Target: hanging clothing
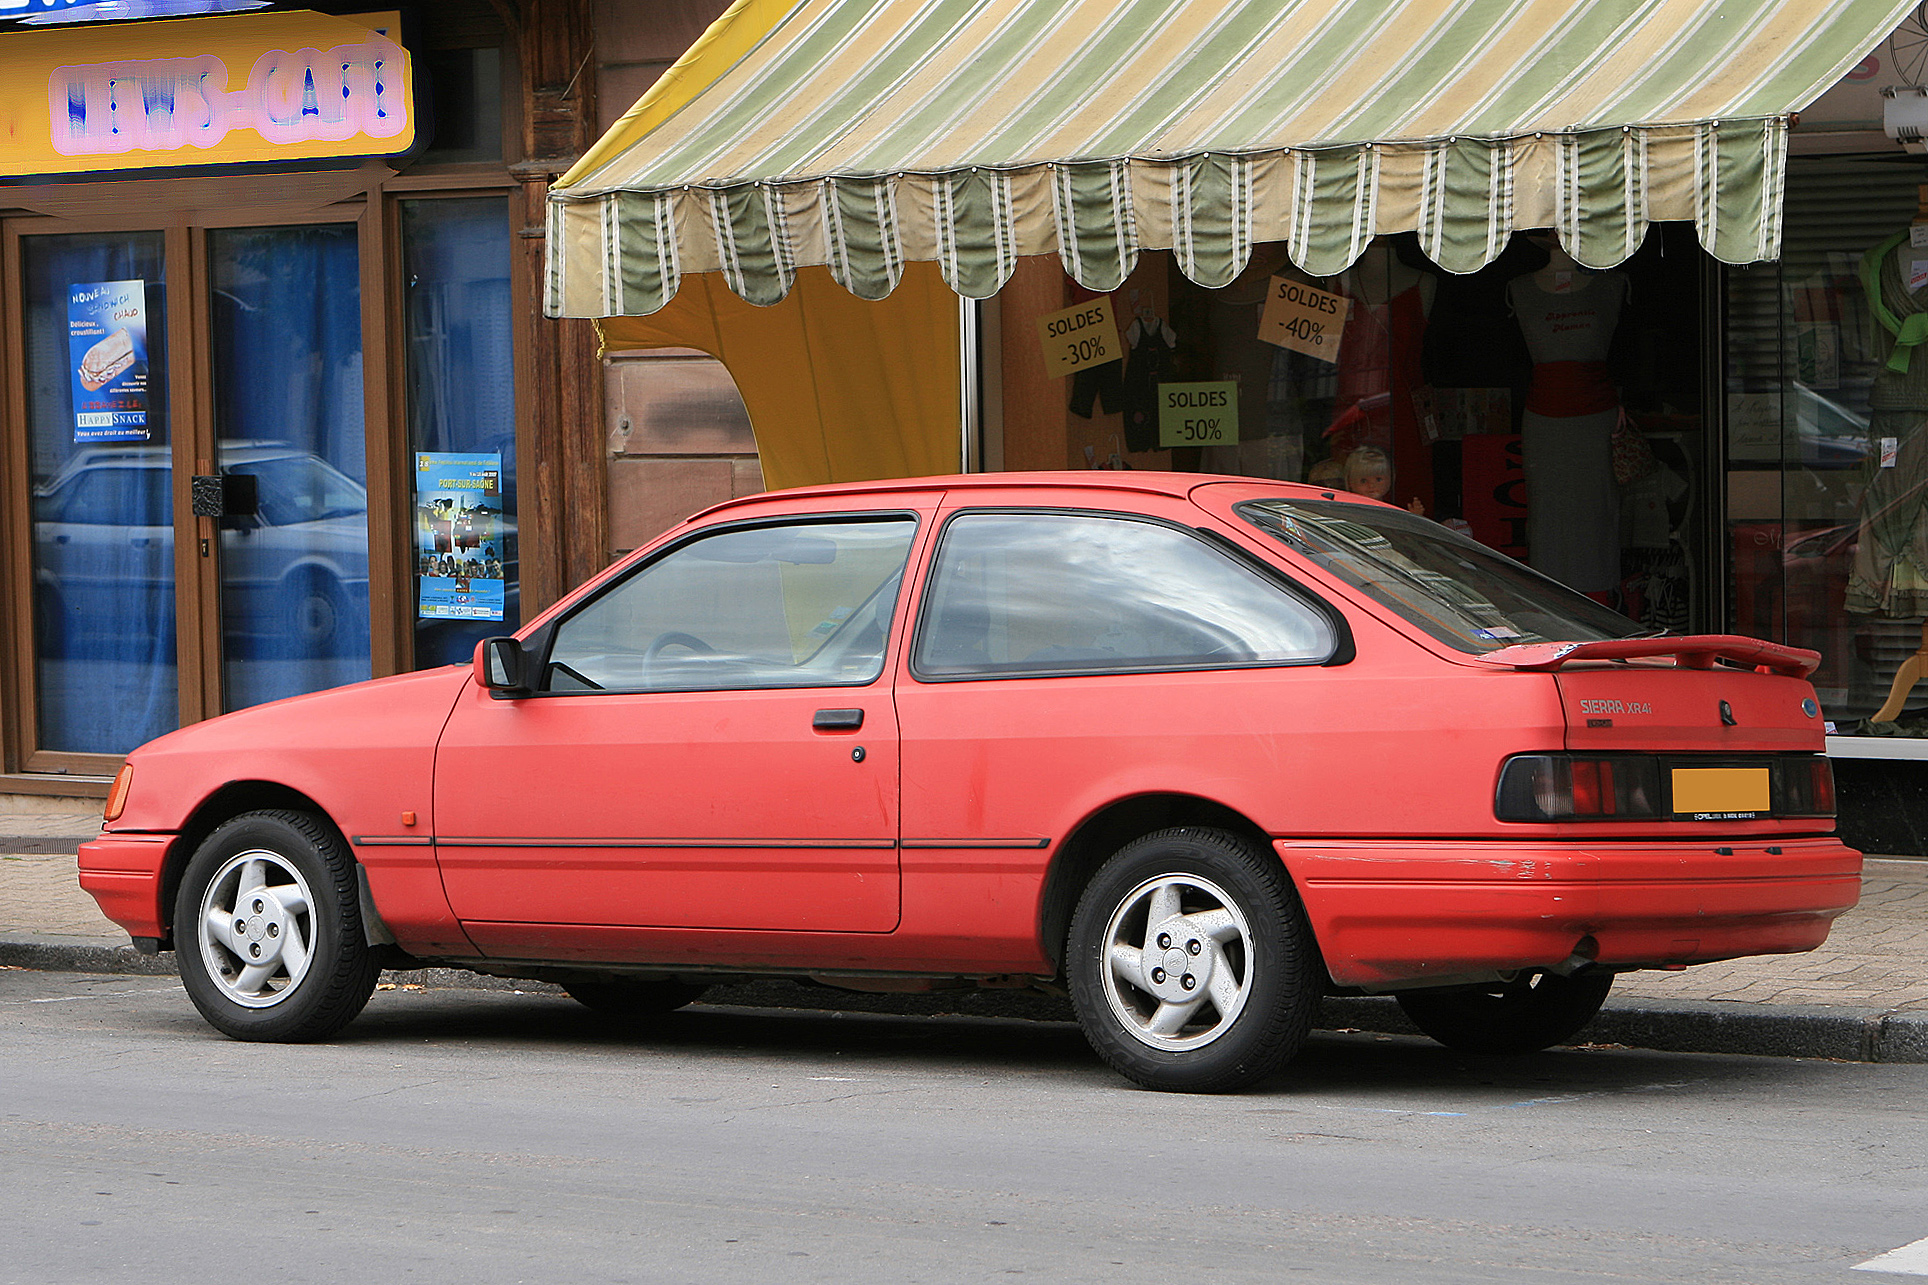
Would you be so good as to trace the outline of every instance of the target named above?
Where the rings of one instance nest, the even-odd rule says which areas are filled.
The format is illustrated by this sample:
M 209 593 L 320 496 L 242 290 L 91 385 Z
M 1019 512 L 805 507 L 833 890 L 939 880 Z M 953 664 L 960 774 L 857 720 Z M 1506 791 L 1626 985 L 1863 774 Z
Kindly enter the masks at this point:
M 1613 432 L 1619 418 L 1619 401 L 1606 362 L 1625 296 L 1625 276 L 1609 272 L 1586 275 L 1583 287 L 1567 293 L 1548 293 L 1529 273 L 1509 282 L 1507 295 L 1534 364 L 1522 419 L 1523 467 L 1527 493 L 1528 558 L 1532 567 L 1584 593 L 1609 592 L 1620 583 L 1619 497 L 1613 474 Z
M 1158 385 L 1171 364 L 1177 338 L 1170 326 L 1155 317 L 1133 319 L 1124 336 L 1128 351 L 1123 374 L 1123 398 L 1125 410 L 1125 435 L 1127 451 L 1138 452 L 1158 449 L 1159 430 Z
M 1861 278 L 1872 310 L 1882 324 L 1875 331 L 1878 357 L 1885 363 L 1878 370 L 1869 396 L 1871 449 L 1860 507 L 1860 533 L 1845 595 L 1847 612 L 1902 618 L 1928 617 L 1928 350 L 1917 350 L 1923 326 L 1928 326 L 1928 296 L 1918 296 L 1906 287 L 1903 263 L 1921 255 L 1909 247 L 1905 233 L 1871 249 L 1863 260 Z M 1894 439 L 1893 466 L 1881 468 L 1882 439 Z
M 1117 413 L 1126 409 L 1123 379 L 1123 360 L 1119 359 L 1097 365 L 1082 368 L 1073 373 L 1068 406 L 1072 413 L 1086 419 L 1091 418 L 1095 409 L 1104 414 Z

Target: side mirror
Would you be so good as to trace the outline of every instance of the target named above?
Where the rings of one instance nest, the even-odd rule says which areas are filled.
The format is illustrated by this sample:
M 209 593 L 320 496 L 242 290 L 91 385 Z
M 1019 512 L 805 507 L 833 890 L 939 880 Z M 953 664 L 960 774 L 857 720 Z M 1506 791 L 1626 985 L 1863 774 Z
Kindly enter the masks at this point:
M 524 653 L 518 640 L 510 636 L 491 636 L 478 643 L 473 662 L 474 678 L 478 685 L 493 692 L 510 693 L 523 693 L 529 690 L 524 677 L 525 660 Z

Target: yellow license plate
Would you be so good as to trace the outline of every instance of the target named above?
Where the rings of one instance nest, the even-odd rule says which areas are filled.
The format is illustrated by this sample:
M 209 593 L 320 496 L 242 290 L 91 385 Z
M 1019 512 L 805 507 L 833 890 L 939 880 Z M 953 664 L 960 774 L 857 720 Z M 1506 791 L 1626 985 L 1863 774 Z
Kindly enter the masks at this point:
M 1673 768 L 1671 774 L 1674 811 L 1676 815 L 1725 814 L 1765 814 L 1771 810 L 1770 772 L 1767 767 L 1711 768 Z

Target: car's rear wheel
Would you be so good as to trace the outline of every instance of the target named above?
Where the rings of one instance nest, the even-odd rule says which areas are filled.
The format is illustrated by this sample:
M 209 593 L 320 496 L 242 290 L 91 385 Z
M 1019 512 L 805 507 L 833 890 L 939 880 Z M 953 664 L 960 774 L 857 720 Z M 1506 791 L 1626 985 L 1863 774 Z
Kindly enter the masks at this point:
M 625 1019 L 647 1018 L 671 1012 L 695 1001 L 708 990 L 708 986 L 669 979 L 639 980 L 618 979 L 609 981 L 575 981 L 563 983 L 563 989 L 575 1000 L 597 1013 Z
M 1612 973 L 1571 975 L 1523 974 L 1510 981 L 1478 986 L 1399 992 L 1396 999 L 1410 1020 L 1431 1038 L 1457 1051 L 1485 1054 L 1525 1054 L 1564 1043 L 1586 1026 L 1600 1009 L 1612 986 Z
M 1309 1030 L 1318 995 L 1318 962 L 1311 931 L 1281 864 L 1255 845 L 1226 831 L 1186 827 L 1157 832 L 1124 847 L 1101 869 L 1082 895 L 1069 932 L 1066 965 L 1072 998 L 1084 1034 L 1101 1057 L 1121 1074 L 1148 1088 L 1220 1093 L 1245 1087 L 1273 1072 L 1300 1048 Z
M 325 571 L 309 570 L 292 577 L 283 592 L 287 637 L 307 656 L 335 655 L 340 646 L 351 641 L 352 615 L 347 595 L 337 581 Z
M 354 859 L 339 836 L 316 816 L 297 811 L 262 811 L 240 815 L 217 828 L 202 844 L 186 867 L 176 900 L 174 924 L 180 975 L 191 1000 L 210 1024 L 235 1039 L 290 1042 L 319 1040 L 336 1032 L 362 1011 L 381 971 L 363 936 Z

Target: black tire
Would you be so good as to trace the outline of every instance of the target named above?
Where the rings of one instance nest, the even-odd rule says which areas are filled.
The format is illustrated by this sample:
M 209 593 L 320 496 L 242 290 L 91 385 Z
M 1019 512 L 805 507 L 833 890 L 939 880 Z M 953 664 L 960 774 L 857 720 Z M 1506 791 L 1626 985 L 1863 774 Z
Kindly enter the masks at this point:
M 186 867 L 175 903 L 174 927 L 178 968 L 190 999 L 210 1024 L 232 1038 L 255 1041 L 302 1042 L 324 1039 L 341 1029 L 363 1009 L 381 972 L 375 952 L 365 943 L 354 858 L 339 835 L 318 817 L 299 811 L 258 811 L 235 817 L 218 828 L 203 842 Z
M 1104 865 L 1082 893 L 1067 939 L 1066 972 L 1079 1023 L 1095 1052 L 1122 1075 L 1147 1088 L 1189 1092 L 1227 1092 L 1245 1087 L 1276 1071 L 1299 1050 L 1309 1031 L 1321 989 L 1319 960 L 1310 927 L 1288 877 L 1278 860 L 1237 835 L 1214 829 L 1183 827 L 1154 833 L 1124 847 Z M 1165 952 L 1156 965 L 1146 958 L 1146 950 Z M 1183 1020 L 1169 1032 L 1158 1028 Z
M 701 997 L 709 988 L 705 985 L 681 982 L 673 979 L 619 979 L 608 981 L 575 981 L 562 983 L 563 989 L 575 1000 L 599 1014 L 630 1020 L 662 1015 L 683 1007 Z
M 1456 1051 L 1480 1054 L 1513 1055 L 1535 1052 L 1566 1042 L 1595 1016 L 1609 993 L 1613 979 L 1611 972 L 1564 977 L 1542 973 L 1524 974 L 1510 982 L 1479 986 L 1397 992 L 1396 999 L 1408 1018 L 1428 1036 Z

